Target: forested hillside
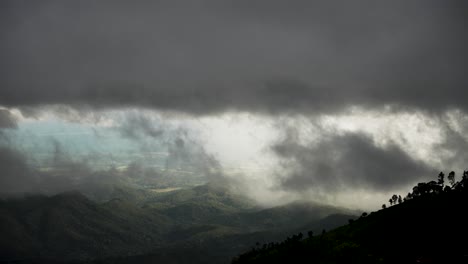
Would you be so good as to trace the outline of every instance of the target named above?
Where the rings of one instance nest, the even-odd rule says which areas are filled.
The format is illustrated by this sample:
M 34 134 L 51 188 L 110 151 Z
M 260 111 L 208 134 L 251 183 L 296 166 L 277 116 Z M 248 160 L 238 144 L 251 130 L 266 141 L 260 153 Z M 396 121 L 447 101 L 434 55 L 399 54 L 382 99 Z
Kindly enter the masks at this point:
M 108 263 L 119 261 L 125 263 L 138 263 L 144 260 L 181 263 L 210 263 L 229 262 L 232 257 L 245 250 L 257 241 L 276 240 L 296 230 L 311 229 L 316 230 L 339 226 L 345 223 L 353 212 L 342 208 L 310 203 L 297 203 L 271 208 L 261 208 L 245 197 L 234 194 L 222 187 L 209 185 L 202 185 L 189 188 L 184 188 L 162 193 L 151 190 L 137 190 L 123 186 L 116 186 L 110 199 L 106 201 L 94 201 L 78 192 L 69 192 L 51 196 L 31 195 L 20 198 L 11 198 L 0 200 L 0 262 L 11 263 L 48 262 L 52 261 L 65 262 L 73 262 L 94 261 Z
M 232 263 L 299 263 L 306 260 L 310 263 L 467 263 L 468 259 L 468 217 L 466 210 L 468 203 L 468 172 L 464 172 L 462 178 L 459 182 L 455 182 L 455 173 L 451 172 L 448 176 L 448 181 L 446 185 L 443 173 L 439 174 L 438 181 L 433 181 L 417 184 L 405 198 L 394 194 L 390 199 L 391 206 L 382 205 L 383 209 L 369 214 L 365 213 L 357 220 L 350 220 L 349 224 L 328 232 L 324 230 L 320 233 L 298 234 L 287 237 L 283 242 L 257 245 L 249 251 L 235 258 Z

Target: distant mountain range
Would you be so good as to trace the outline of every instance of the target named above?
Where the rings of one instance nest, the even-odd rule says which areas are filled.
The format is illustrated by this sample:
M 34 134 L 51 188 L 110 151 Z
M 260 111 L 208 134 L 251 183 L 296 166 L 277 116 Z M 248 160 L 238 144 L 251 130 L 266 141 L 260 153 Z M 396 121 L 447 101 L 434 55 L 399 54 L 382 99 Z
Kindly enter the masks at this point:
M 280 238 L 291 232 L 334 228 L 347 222 L 356 212 L 340 208 L 309 203 L 297 203 L 266 209 L 260 208 L 247 198 L 234 194 L 223 188 L 210 185 L 201 185 L 196 187 L 164 192 L 136 189 L 122 186 L 115 188 L 108 200 L 99 202 L 91 200 L 79 192 L 68 192 L 52 196 L 32 195 L 21 198 L 0 199 L 0 262 L 5 263 L 57 262 L 140 263 L 147 261 L 163 263 L 227 263 L 236 255 L 248 249 L 257 243 Z

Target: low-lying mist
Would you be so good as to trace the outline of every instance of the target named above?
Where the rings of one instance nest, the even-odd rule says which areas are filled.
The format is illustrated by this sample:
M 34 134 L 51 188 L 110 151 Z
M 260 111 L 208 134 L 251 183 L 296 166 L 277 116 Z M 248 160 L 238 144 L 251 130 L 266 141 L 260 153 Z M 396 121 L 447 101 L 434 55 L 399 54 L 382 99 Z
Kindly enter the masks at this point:
M 306 200 L 363 209 L 379 207 L 376 197 L 386 197 L 392 192 L 403 190 L 432 174 L 445 163 L 454 168 L 460 167 L 464 158 L 462 150 L 466 143 L 464 121 L 467 117 L 460 111 L 447 112 L 442 116 L 429 115 L 422 112 L 398 112 L 390 109 L 372 110 L 353 108 L 339 115 L 295 116 L 267 116 L 233 112 L 228 114 L 198 117 L 182 114 L 141 109 L 105 110 L 76 109 L 63 106 L 45 106 L 40 108 L 18 109 L 2 109 L 0 161 L 3 169 L 1 192 L 5 195 L 37 193 L 53 194 L 69 190 L 79 190 L 91 197 L 104 199 L 115 186 L 123 185 L 139 189 L 184 188 L 209 183 L 243 194 L 264 206 L 280 205 L 296 200 Z

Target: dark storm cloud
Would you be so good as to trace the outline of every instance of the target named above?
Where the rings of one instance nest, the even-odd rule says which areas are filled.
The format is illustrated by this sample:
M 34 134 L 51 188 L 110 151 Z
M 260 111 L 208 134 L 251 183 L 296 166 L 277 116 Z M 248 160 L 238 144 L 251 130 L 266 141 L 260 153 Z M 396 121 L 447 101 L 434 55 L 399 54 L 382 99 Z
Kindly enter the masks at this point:
M 468 10 L 466 1 L 264 1 L 250 0 L 246 1 L 142 1 L 135 2 L 99 1 L 43 1 L 31 3 L 24 1 L 3 1 L 1 10 L 0 39 L 0 105 L 21 106 L 55 103 L 78 105 L 84 104 L 100 107 L 142 106 L 195 113 L 209 113 L 228 110 L 238 110 L 270 112 L 293 111 L 334 111 L 350 105 L 378 106 L 392 104 L 439 111 L 451 107 L 467 110 L 467 53 L 466 14 Z
M 22 114 L 29 117 L 40 116 L 37 111 L 48 111 L 54 103 L 54 113 L 68 121 L 99 121 L 101 108 L 149 108 L 198 114 L 215 114 L 232 110 L 277 114 L 288 113 L 309 115 L 336 112 L 356 104 L 366 109 L 389 105 L 439 113 L 447 109 L 459 108 L 467 113 L 468 84 L 467 21 L 468 5 L 466 1 L 434 0 L 370 1 L 308 1 L 294 0 L 184 1 L 1 1 L 0 6 L 0 106 L 20 107 Z M 281 188 L 295 192 L 317 188 L 334 191 L 365 186 L 373 190 L 388 190 L 412 183 L 433 173 L 425 165 L 413 159 L 398 146 L 391 144 L 384 148 L 377 147 L 370 138 L 355 134 L 338 135 L 333 133 L 314 145 L 305 145 L 290 137 L 272 148 L 290 173 L 279 183 Z M 12 190 L 65 190 L 79 185 L 93 187 L 84 179 L 97 179 L 98 174 L 115 178 L 120 172 L 112 170 L 97 173 L 88 168 L 86 161 L 76 161 L 57 144 L 51 171 L 40 171 L 32 167 L 20 152 L 7 148 L 0 150 L 0 165 L 6 168 L 0 177 L 2 186 L 12 186 Z M 141 142 L 142 151 L 153 151 L 155 146 L 146 139 L 161 140 L 168 151 L 167 170 L 186 166 L 217 179 L 225 179 L 216 158 L 208 154 L 196 138 L 139 115 L 128 115 L 117 127 L 123 137 Z M 444 160 L 451 167 L 466 160 L 461 147 L 467 144 L 461 132 L 446 128 L 447 141 L 440 148 L 456 154 L 456 161 Z M 0 110 L 0 128 L 16 128 L 16 122 L 7 110 Z M 133 164 L 125 173 L 154 175 Z
M 303 145 L 290 138 L 283 141 L 274 146 L 273 150 L 281 159 L 283 164 L 289 171 L 288 175 L 280 181 L 280 187 L 291 191 L 322 190 L 335 191 L 359 188 L 369 188 L 369 190 L 377 190 L 386 191 L 417 182 L 434 174 L 426 165 L 413 159 L 396 145 L 389 145 L 383 149 L 374 145 L 371 138 L 359 134 L 347 134 L 343 135 L 332 135 L 315 144 Z

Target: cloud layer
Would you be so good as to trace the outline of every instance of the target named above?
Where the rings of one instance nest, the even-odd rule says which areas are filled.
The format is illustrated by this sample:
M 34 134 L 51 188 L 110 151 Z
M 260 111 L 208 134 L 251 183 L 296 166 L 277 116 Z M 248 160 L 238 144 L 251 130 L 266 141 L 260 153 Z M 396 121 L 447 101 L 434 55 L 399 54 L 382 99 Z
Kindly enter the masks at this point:
M 317 144 L 303 145 L 291 139 L 283 141 L 273 147 L 274 151 L 282 158 L 285 171 L 288 172 L 281 182 L 281 187 L 295 191 L 324 190 L 330 192 L 342 191 L 347 189 L 366 188 L 377 191 L 391 191 L 408 185 L 435 173 L 427 165 L 422 162 L 414 160 L 397 145 L 391 145 L 384 148 L 380 148 L 373 144 L 372 140 L 360 134 L 347 134 L 343 135 L 334 135 L 322 140 Z
M 140 106 L 202 114 L 231 110 L 271 112 L 299 112 L 336 111 L 351 105 L 378 107 L 388 104 L 434 110 L 453 108 L 467 109 L 467 54 L 468 38 L 465 33 L 467 5 L 464 1 L 393 1 L 384 3 L 372 1 L 253 1 L 205 1 L 196 3 L 189 1 L 126 2 L 82 1 L 75 3 L 59 1 L 44 1 L 32 4 L 20 1 L 2 1 L 0 56 L 1 54 L 0 104 L 10 106 L 50 104 L 54 103 L 103 107 Z
M 340 122 L 359 123 L 350 119 L 337 119 L 336 131 L 329 131 L 313 142 L 307 142 L 307 136 L 287 137 L 271 145 L 269 149 L 284 173 L 275 179 L 276 188 L 293 193 L 301 193 L 316 189 L 333 194 L 349 188 L 364 188 L 384 192 L 405 186 L 431 174 L 433 167 L 441 165 L 450 169 L 459 169 L 466 160 L 464 153 L 468 140 L 465 136 L 468 107 L 468 67 L 467 2 L 453 0 L 377 1 L 316 1 L 294 0 L 172 1 L 78 1 L 42 1 L 35 3 L 23 1 L 1 1 L 0 10 L 0 164 L 6 168 L 0 179 L 7 190 L 26 191 L 41 177 L 50 179 L 50 186 L 66 186 L 67 182 L 32 168 L 20 150 L 10 144 L 9 137 L 22 122 L 10 111 L 18 107 L 24 117 L 48 120 L 45 115 L 75 123 L 99 122 L 115 129 L 123 138 L 140 143 L 141 152 L 150 152 L 162 145 L 168 149 L 167 169 L 190 163 L 193 170 L 204 172 L 209 176 L 222 173 L 218 158 L 207 150 L 205 144 L 184 130 L 177 131 L 137 111 L 152 111 L 187 115 L 193 121 L 203 115 L 216 118 L 228 113 L 245 113 L 278 120 L 304 117 L 319 120 L 324 116 L 339 116 L 356 106 L 364 110 L 356 116 L 374 111 L 390 122 L 400 114 L 426 116 L 427 120 L 415 123 L 410 131 L 383 126 L 376 130 L 345 130 Z M 94 172 L 67 157 L 60 154 L 55 165 L 61 165 L 68 174 L 66 179 L 81 177 L 72 170 L 84 168 L 79 174 L 96 176 Z M 237 144 L 224 142 L 248 133 L 231 132 L 227 125 L 224 134 L 215 138 L 227 151 Z M 419 129 L 420 123 L 428 121 L 440 126 L 439 136 Z M 117 119 L 102 113 L 109 109 L 126 111 L 123 118 Z M 135 162 L 129 168 L 129 174 L 145 171 Z M 414 121 L 401 115 L 394 124 L 410 123 Z M 249 177 L 241 176 L 242 185 L 249 185 Z M 272 134 L 284 132 L 289 128 L 280 126 Z M 320 129 L 325 129 L 325 124 L 311 122 Z M 372 118 L 359 124 L 377 122 Z M 115 170 L 103 174 L 116 176 Z M 414 142 L 415 134 L 422 134 Z M 383 134 L 380 130 L 393 130 Z M 256 141 L 244 141 L 251 145 Z

